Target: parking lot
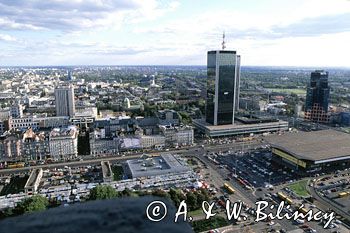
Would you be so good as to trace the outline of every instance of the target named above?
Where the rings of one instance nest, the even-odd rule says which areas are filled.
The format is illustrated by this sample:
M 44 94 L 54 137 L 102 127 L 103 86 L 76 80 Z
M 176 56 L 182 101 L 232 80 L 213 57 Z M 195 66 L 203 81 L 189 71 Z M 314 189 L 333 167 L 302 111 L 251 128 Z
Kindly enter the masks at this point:
M 272 163 L 271 160 L 272 156 L 270 151 L 265 150 L 256 151 L 247 153 L 242 153 L 238 152 L 234 153 L 229 153 L 221 155 L 216 156 L 218 161 L 222 164 L 226 164 L 231 171 L 232 169 L 232 173 L 244 178 L 251 186 L 258 187 L 268 187 L 270 184 L 273 185 L 294 181 L 296 176 L 295 172 L 290 170 L 284 169 Z
M 314 187 L 320 195 L 321 195 L 333 206 L 343 210 L 349 215 L 350 213 L 349 209 L 350 209 L 350 171 L 345 171 L 341 173 L 337 172 L 337 174 L 329 176 L 324 177 L 320 179 L 314 179 Z

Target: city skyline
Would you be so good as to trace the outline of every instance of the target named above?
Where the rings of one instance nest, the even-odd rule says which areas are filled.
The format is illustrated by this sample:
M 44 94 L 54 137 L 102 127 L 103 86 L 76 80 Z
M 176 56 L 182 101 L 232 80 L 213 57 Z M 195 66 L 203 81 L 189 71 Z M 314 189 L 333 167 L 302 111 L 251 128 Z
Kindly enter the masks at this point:
M 109 65 L 206 65 L 206 51 L 220 48 L 222 31 L 226 32 L 227 49 L 239 51 L 245 58 L 241 66 L 274 66 L 349 67 L 346 55 L 350 52 L 346 42 L 350 39 L 349 21 L 350 17 L 350 2 L 345 0 L 333 1 L 310 1 L 300 0 L 291 2 L 270 0 L 262 1 L 220 1 L 220 3 L 194 1 L 190 3 L 183 1 L 121 1 L 51 1 L 45 4 L 38 1 L 0 1 L 0 66 L 24 66 Z

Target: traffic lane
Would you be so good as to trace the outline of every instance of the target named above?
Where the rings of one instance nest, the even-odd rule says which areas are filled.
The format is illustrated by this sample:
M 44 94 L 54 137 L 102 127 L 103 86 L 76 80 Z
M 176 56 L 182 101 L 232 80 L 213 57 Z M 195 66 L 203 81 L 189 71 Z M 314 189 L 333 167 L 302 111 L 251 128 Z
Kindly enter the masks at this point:
M 202 156 L 194 155 L 194 156 L 205 164 L 209 169 L 209 166 L 212 170 L 214 172 L 218 174 L 220 178 L 219 184 L 217 184 L 217 186 L 222 187 L 223 183 L 227 182 L 224 180 L 227 175 L 223 174 L 214 166 L 210 162 L 210 161 L 203 157 Z M 241 199 L 240 200 L 245 202 L 246 203 L 250 205 L 251 205 L 255 202 L 253 202 L 243 194 L 242 193 L 238 191 L 236 195 L 234 195 Z M 238 199 L 237 200 L 233 200 L 233 201 L 237 201 Z
M 73 161 L 56 163 L 40 165 L 30 166 L 21 168 L 5 169 L 0 169 L 0 174 L 9 174 L 25 172 L 37 168 L 53 168 L 57 167 L 58 168 L 66 166 L 94 165 L 99 163 L 102 161 L 120 161 L 137 158 L 143 154 L 158 155 L 164 153 L 175 153 L 173 154 L 182 153 L 193 153 L 202 150 L 218 151 L 223 150 L 228 150 L 233 147 L 238 146 L 242 144 L 247 144 L 247 142 L 237 142 L 239 143 L 230 144 L 214 145 L 216 144 L 208 145 L 204 145 L 204 149 L 201 145 L 198 145 L 187 148 L 174 149 L 166 151 L 162 151 L 142 152 L 135 153 L 131 155 L 126 155 L 122 156 L 118 155 L 118 157 L 114 156 L 108 156 L 96 158 L 91 158 L 91 156 L 86 157 L 92 159 L 87 159 L 83 156 L 84 161 Z M 256 141 L 251 141 L 250 145 L 256 145 L 252 142 Z M 256 142 L 259 146 L 261 143 Z
M 103 161 L 108 161 L 112 162 L 117 161 L 126 161 L 124 160 L 139 158 L 140 155 L 129 155 L 131 156 L 117 157 L 110 158 L 112 157 L 101 158 L 89 160 L 79 161 L 66 162 L 62 163 L 57 163 L 40 165 L 11 169 L 4 169 L 0 170 L 0 174 L 11 174 L 25 172 L 33 169 L 40 168 L 44 169 L 51 168 L 60 168 L 66 166 L 74 167 L 86 165 L 93 165 L 100 164 L 102 160 Z
M 248 191 L 242 187 L 242 186 L 230 179 L 230 183 L 240 194 L 240 196 L 245 197 L 241 200 L 245 202 L 250 206 L 254 207 L 256 202 L 257 202 L 257 198 L 249 191 Z M 228 176 L 229 172 L 227 169 L 223 168 L 219 168 L 209 161 L 207 158 L 203 157 L 201 160 L 209 167 L 211 167 L 220 174 L 224 178 Z M 285 219 L 281 220 L 278 220 L 274 222 L 281 224 L 282 228 L 283 228 L 287 230 L 291 230 L 296 229 L 296 228 L 290 220 L 286 220 Z
M 232 186 L 247 198 L 249 199 L 252 207 L 255 208 L 255 204 L 258 200 L 259 199 L 255 196 L 248 190 L 247 190 L 244 188 L 237 182 L 233 179 L 229 179 L 231 180 L 229 181 Z M 279 220 L 273 221 L 280 224 L 281 224 L 282 228 L 286 229 L 287 230 L 291 230 L 296 229 L 296 228 L 290 220 L 288 220 L 282 219 L 284 220 Z M 225 173 L 221 170 L 224 170 L 224 167 L 223 169 L 219 169 L 219 171 L 217 171 L 223 175 L 225 175 Z
M 231 155 L 219 156 L 218 160 L 223 163 L 229 166 L 233 171 L 237 169 L 239 175 L 242 176 L 251 183 L 254 187 L 264 187 L 266 182 L 270 183 L 274 185 L 287 182 L 293 178 L 292 174 L 288 173 L 283 173 L 276 168 L 271 162 L 271 153 L 268 157 L 266 156 L 267 152 L 261 152 L 260 154 L 256 152 L 252 154 L 236 155 Z M 264 161 L 259 161 L 256 157 L 264 158 Z

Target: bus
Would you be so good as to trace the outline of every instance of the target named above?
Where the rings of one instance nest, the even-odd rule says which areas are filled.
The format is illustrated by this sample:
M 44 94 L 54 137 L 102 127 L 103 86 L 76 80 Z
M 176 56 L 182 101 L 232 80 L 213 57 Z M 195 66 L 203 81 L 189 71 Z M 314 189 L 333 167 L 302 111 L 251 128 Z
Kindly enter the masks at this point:
M 26 165 L 25 164 L 24 162 L 16 162 L 14 163 L 9 163 L 7 164 L 7 168 L 11 168 L 9 169 L 14 168 L 22 168 Z
M 350 193 L 350 192 L 340 192 L 338 195 L 339 198 L 341 198 L 349 195 Z
M 308 210 L 305 208 L 301 208 L 300 211 L 301 213 L 306 214 L 307 214 Z
M 235 191 L 228 183 L 224 183 L 224 187 L 229 193 L 233 194 Z
M 281 192 L 278 192 L 277 194 L 279 198 L 286 202 L 287 203 L 291 205 L 292 203 L 293 205 L 293 201 L 291 199 Z

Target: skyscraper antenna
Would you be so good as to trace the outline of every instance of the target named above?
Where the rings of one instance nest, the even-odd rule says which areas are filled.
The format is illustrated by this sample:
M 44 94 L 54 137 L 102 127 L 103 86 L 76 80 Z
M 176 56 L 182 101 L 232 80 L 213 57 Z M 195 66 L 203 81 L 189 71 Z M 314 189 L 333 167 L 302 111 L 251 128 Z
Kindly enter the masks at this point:
M 223 36 L 222 49 L 224 50 L 226 48 L 225 41 L 225 32 L 223 32 Z

